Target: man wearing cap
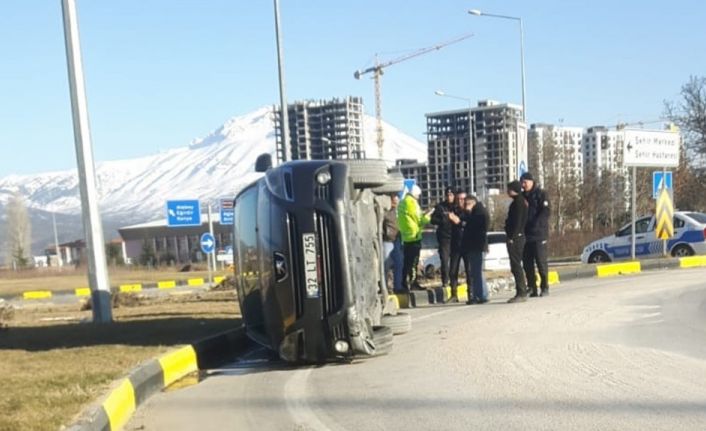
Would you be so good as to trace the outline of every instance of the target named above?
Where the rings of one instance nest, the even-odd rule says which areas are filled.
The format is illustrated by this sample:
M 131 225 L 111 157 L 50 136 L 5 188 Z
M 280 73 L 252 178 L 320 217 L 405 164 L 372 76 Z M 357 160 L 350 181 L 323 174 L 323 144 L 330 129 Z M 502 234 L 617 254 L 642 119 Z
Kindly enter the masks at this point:
M 483 304 L 488 302 L 488 293 L 483 274 L 484 253 L 488 252 L 488 237 L 489 215 L 482 203 L 473 195 L 469 195 L 465 200 L 464 209 L 460 216 L 452 215 L 451 219 L 453 223 L 462 226 L 462 239 L 460 249 L 465 269 L 467 286 L 469 290 L 467 304 Z M 452 280 L 452 299 L 455 298 L 457 303 L 457 290 L 458 276 Z
M 398 213 L 398 223 L 402 239 L 404 257 L 402 287 L 405 292 L 409 292 L 411 286 L 417 285 L 416 281 L 417 269 L 421 248 L 423 228 L 430 222 L 430 216 L 434 210 L 423 213 L 419 205 L 418 201 L 421 195 L 421 190 L 418 185 L 414 185 L 411 190 L 404 198 L 399 206 Z
M 445 200 L 436 205 L 434 212 L 431 218 L 431 223 L 437 226 L 436 231 L 442 283 L 443 288 L 447 287 L 449 282 L 449 270 L 451 246 L 452 230 L 453 224 L 449 218 L 449 214 L 453 213 L 455 208 L 454 205 L 455 195 L 453 190 L 448 186 L 445 191 Z
M 525 232 L 527 217 L 528 205 L 522 194 L 522 189 L 519 181 L 511 181 L 507 187 L 507 194 L 512 200 L 505 223 L 505 231 L 507 239 L 507 247 L 511 270 L 515 281 L 516 295 L 508 301 L 509 303 L 522 302 L 526 301 L 527 293 L 527 288 L 523 271 L 522 262 L 525 245 Z
M 458 303 L 457 289 L 459 272 L 460 268 L 460 263 L 462 259 L 462 244 L 464 224 L 454 222 L 463 215 L 465 211 L 465 206 L 467 194 L 463 189 L 457 189 L 455 196 L 455 201 L 454 210 L 447 216 L 452 220 L 453 224 L 451 234 L 450 261 L 449 274 L 449 278 L 451 290 L 451 295 L 447 302 L 451 303 Z
M 531 173 L 527 172 L 520 177 L 524 196 L 528 204 L 528 211 L 527 222 L 525 230 L 526 240 L 523 256 L 523 265 L 530 291 L 530 297 L 549 296 L 548 278 L 547 245 L 549 230 L 550 204 L 545 191 L 536 183 Z M 541 294 L 537 292 L 536 271 L 540 277 Z

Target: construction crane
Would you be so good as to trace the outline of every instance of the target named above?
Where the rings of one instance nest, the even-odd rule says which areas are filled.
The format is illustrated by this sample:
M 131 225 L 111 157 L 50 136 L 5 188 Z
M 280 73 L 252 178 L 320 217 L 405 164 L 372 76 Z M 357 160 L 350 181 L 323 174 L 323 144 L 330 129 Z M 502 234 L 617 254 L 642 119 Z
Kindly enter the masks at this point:
M 380 158 L 383 158 L 383 153 L 384 139 L 382 122 L 381 79 L 384 69 L 392 65 L 406 61 L 411 59 L 462 41 L 473 36 L 473 34 L 467 34 L 452 40 L 421 49 L 415 51 L 397 58 L 381 63 L 378 60 L 378 54 L 375 55 L 374 65 L 363 70 L 358 70 L 354 72 L 355 79 L 360 79 L 364 75 L 371 73 L 373 74 L 375 98 L 376 134 L 378 149 Z

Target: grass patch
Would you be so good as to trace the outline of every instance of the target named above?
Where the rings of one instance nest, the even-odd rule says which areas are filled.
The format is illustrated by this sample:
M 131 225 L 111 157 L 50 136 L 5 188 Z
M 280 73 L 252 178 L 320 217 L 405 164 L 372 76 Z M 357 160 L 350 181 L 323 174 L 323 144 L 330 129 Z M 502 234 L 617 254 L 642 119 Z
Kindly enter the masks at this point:
M 239 325 L 239 311 L 232 290 L 150 300 L 144 298 L 138 307 L 121 307 L 114 309 L 115 324 L 97 325 L 75 322 L 92 317 L 89 311 L 78 311 L 78 306 L 64 307 L 49 306 L 18 310 L 8 329 L 0 331 L 0 381 L 3 389 L 0 394 L 0 431 L 29 430 L 55 430 L 72 422 L 85 406 L 103 395 L 114 380 L 124 376 L 134 367 L 173 348 Z
M 18 271 L 0 271 L 0 295 L 18 295 L 25 291 L 39 290 L 62 291 L 84 287 L 88 287 L 88 279 L 85 269 L 64 268 L 60 270 L 56 268 L 35 268 L 37 269 Z M 181 272 L 176 269 L 156 269 L 152 270 L 117 267 L 110 267 L 109 272 L 109 281 L 112 287 L 123 284 L 144 283 L 152 283 L 163 280 L 170 280 L 185 281 L 191 278 L 203 278 L 206 282 L 208 278 L 208 271 L 200 270 L 185 272 Z M 216 271 L 213 275 L 229 275 L 228 271 Z

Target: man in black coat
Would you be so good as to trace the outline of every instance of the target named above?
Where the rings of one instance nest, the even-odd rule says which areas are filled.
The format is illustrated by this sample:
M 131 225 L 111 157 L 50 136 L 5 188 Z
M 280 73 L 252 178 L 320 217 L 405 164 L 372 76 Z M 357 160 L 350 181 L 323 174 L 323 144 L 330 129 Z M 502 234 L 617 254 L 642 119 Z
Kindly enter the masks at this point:
M 523 257 L 523 265 L 531 297 L 544 296 L 549 296 L 548 278 L 547 245 L 549 233 L 550 204 L 545 191 L 536 183 L 531 173 L 527 172 L 521 176 L 521 180 L 524 196 L 528 204 L 527 224 L 525 229 L 526 241 Z M 540 278 L 541 294 L 537 292 L 536 272 L 539 273 Z
M 527 288 L 522 266 L 522 262 L 526 239 L 525 232 L 528 210 L 528 205 L 522 194 L 521 185 L 519 181 L 513 181 L 508 184 L 507 191 L 508 195 L 512 200 L 505 223 L 505 231 L 507 239 L 507 248 L 510 261 L 511 271 L 515 281 L 516 295 L 508 301 L 510 303 L 526 301 L 527 293 Z
M 462 224 L 456 222 L 465 210 L 466 192 L 460 189 L 456 191 L 454 210 L 447 215 L 452 222 L 451 235 L 451 246 L 449 276 L 451 291 L 451 295 L 448 302 L 453 303 L 458 303 L 457 289 L 458 283 L 458 277 L 462 255 L 461 247 L 463 234 L 463 228 Z
M 458 219 L 463 229 L 461 245 L 461 254 L 465 268 L 467 285 L 469 292 L 467 304 L 483 304 L 488 302 L 488 293 L 483 274 L 484 253 L 488 251 L 488 239 L 489 215 L 482 203 L 481 204 L 475 196 L 471 195 L 466 198 L 464 210 Z
M 445 191 L 445 200 L 437 204 L 431 218 L 431 223 L 437 226 L 436 232 L 440 262 L 440 266 L 442 282 L 442 287 L 446 288 L 449 284 L 449 273 L 451 250 L 452 229 L 453 225 L 449 218 L 449 214 L 454 212 L 455 206 L 455 194 L 451 188 L 447 187 Z

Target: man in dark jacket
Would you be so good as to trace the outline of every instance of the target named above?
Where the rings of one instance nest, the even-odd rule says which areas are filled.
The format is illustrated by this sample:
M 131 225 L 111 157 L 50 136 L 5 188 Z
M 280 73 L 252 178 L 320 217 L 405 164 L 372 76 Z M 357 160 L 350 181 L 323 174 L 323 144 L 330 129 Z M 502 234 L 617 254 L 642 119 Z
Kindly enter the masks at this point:
M 521 176 L 521 180 L 524 196 L 528 204 L 527 224 L 525 229 L 526 241 L 523 257 L 523 265 L 531 297 L 544 296 L 549 295 L 548 278 L 547 245 L 549 230 L 550 204 L 545 191 L 536 183 L 531 173 L 527 172 Z M 536 277 L 536 272 L 540 274 L 541 286 L 541 292 L 538 296 Z M 535 273 L 535 262 L 537 268 Z
M 460 189 L 456 191 L 454 210 L 448 214 L 448 218 L 452 221 L 451 236 L 449 278 L 451 290 L 451 295 L 448 302 L 453 303 L 458 303 L 457 289 L 458 283 L 458 277 L 462 255 L 461 247 L 463 234 L 463 224 L 454 222 L 464 213 L 465 209 L 466 192 Z
M 470 290 L 467 304 L 483 304 L 488 302 L 488 293 L 483 274 L 484 253 L 488 251 L 488 241 L 487 237 L 489 222 L 489 215 L 482 203 L 478 202 L 477 198 L 471 195 L 466 198 L 465 203 L 465 210 L 458 219 L 463 228 L 461 247 L 461 254 L 464 264 L 466 274 L 467 286 Z
M 436 231 L 442 283 L 443 288 L 447 287 L 449 283 L 449 269 L 451 248 L 452 228 L 453 224 L 449 218 L 449 214 L 454 212 L 455 195 L 452 189 L 447 187 L 445 193 L 445 200 L 436 205 L 434 212 L 431 218 L 431 223 L 437 226 Z
M 526 240 L 525 233 L 528 210 L 528 206 L 522 194 L 521 185 L 519 181 L 513 181 L 508 184 L 507 190 L 508 196 L 512 199 L 507 218 L 505 222 L 505 231 L 507 239 L 507 248 L 510 261 L 511 271 L 515 281 L 516 295 L 508 301 L 510 303 L 526 301 L 527 291 L 522 265 L 523 254 Z

